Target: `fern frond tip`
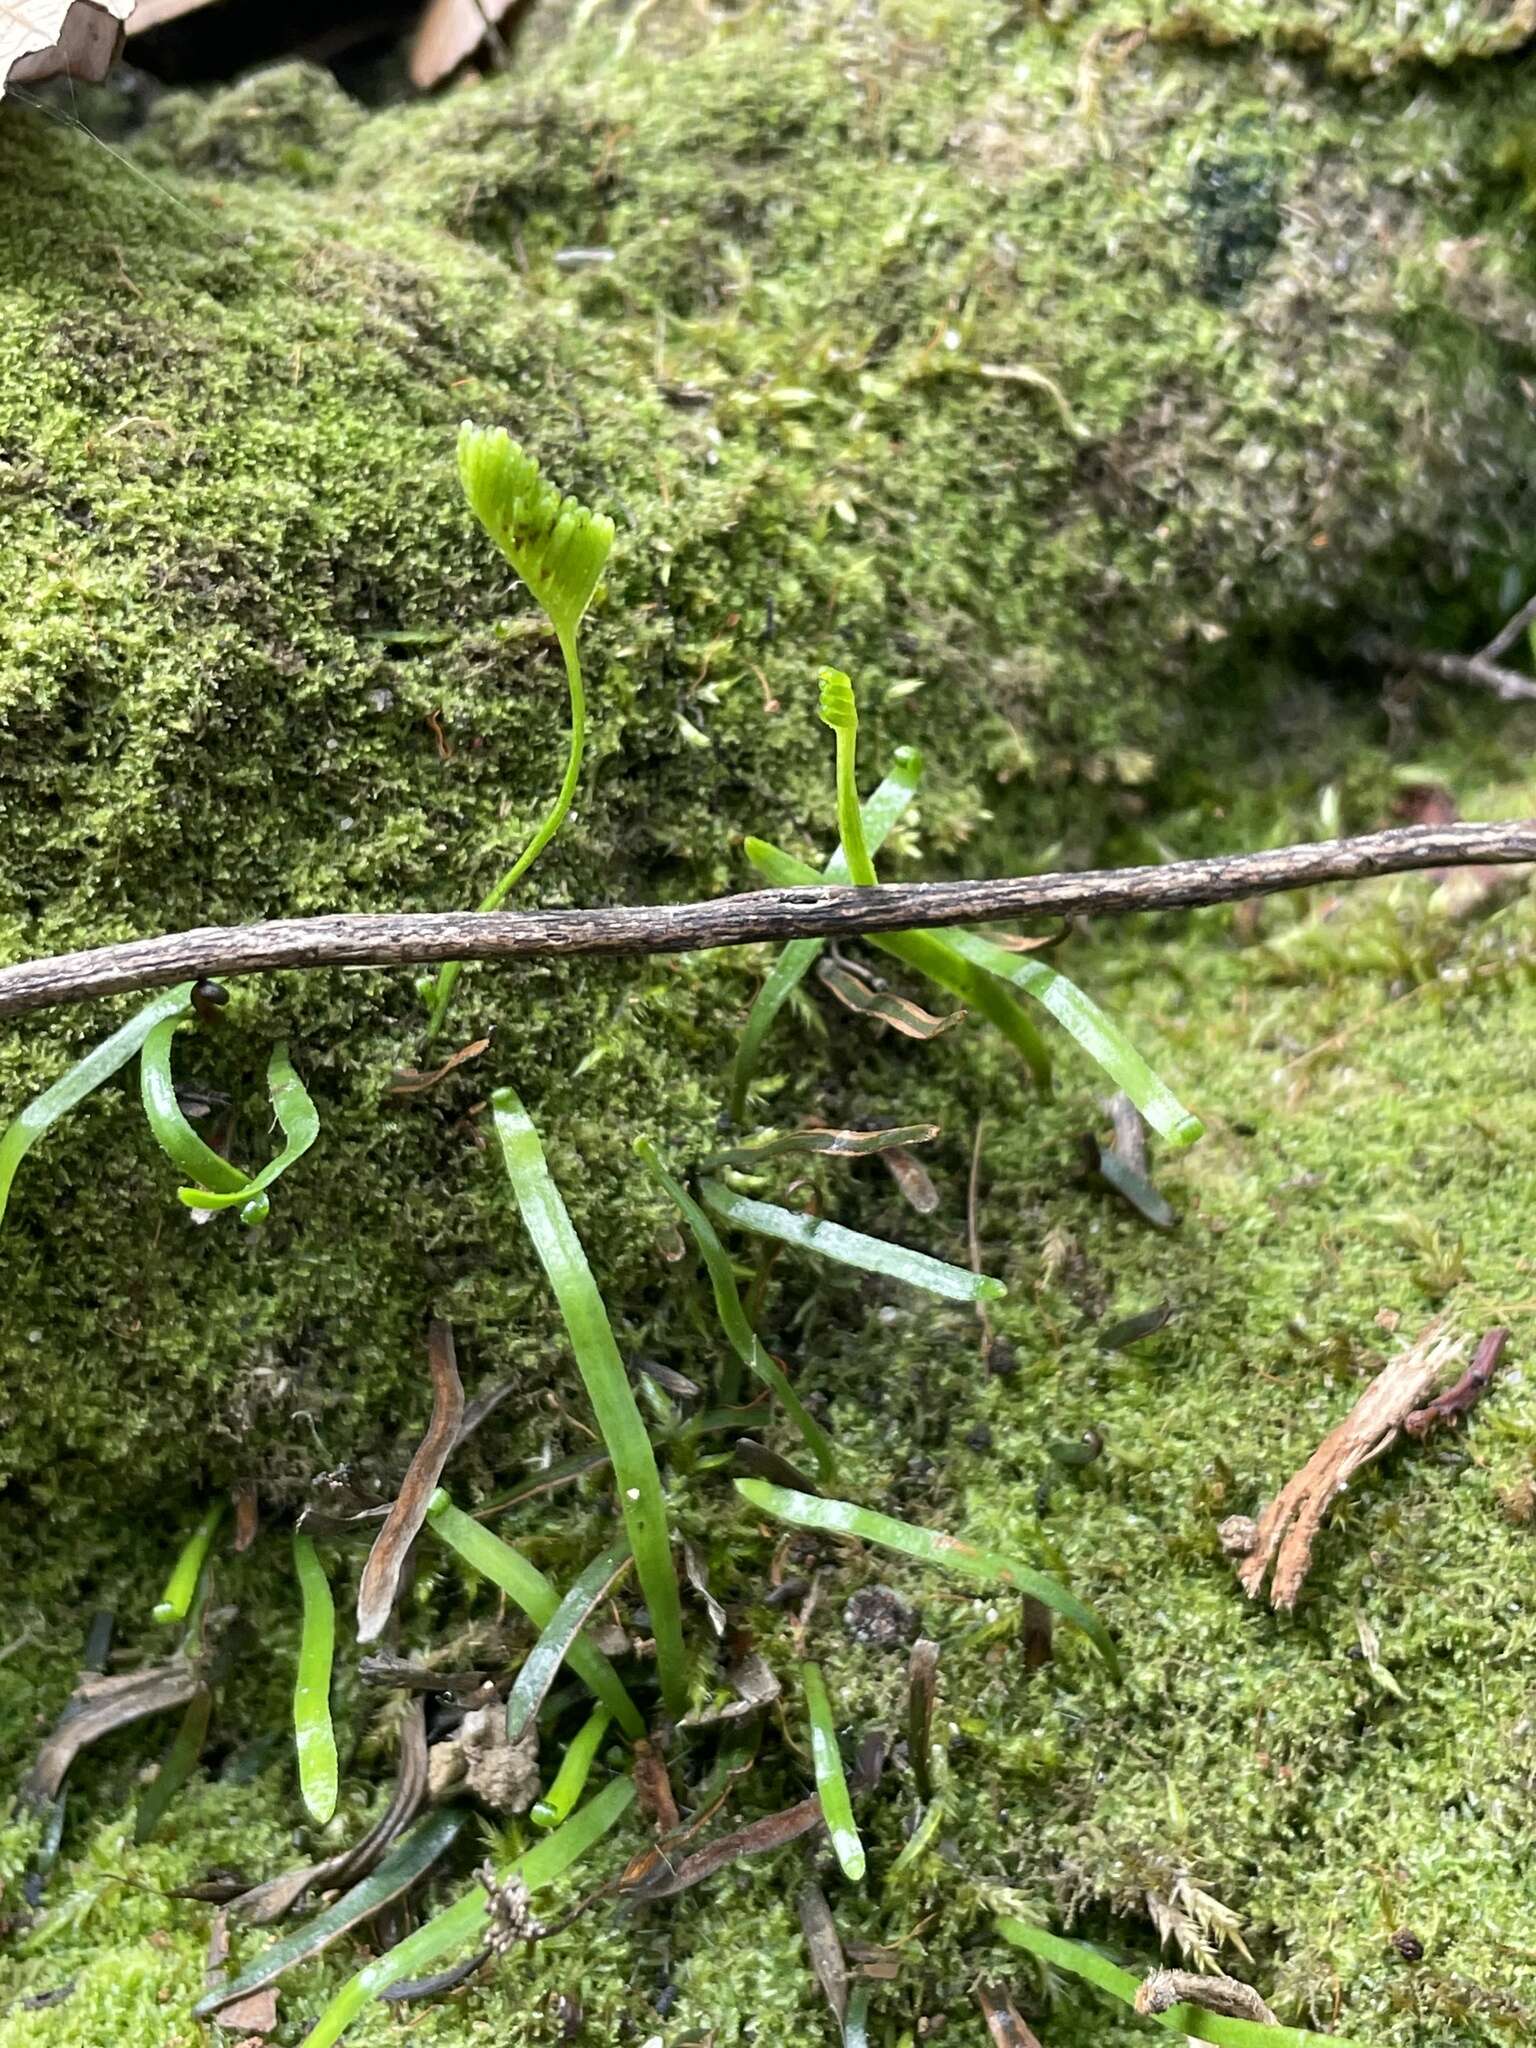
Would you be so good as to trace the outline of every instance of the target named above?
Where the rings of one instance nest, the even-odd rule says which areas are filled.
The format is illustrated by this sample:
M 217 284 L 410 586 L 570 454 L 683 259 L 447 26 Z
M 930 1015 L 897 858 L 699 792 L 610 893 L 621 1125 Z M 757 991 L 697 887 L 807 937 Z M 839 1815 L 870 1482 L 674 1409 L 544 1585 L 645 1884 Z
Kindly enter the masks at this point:
M 613 544 L 615 530 L 612 520 L 565 496 L 544 478 L 537 462 L 501 428 L 482 428 L 465 421 L 458 436 L 458 464 L 465 495 L 473 511 L 560 632 L 572 633 L 590 602 Z

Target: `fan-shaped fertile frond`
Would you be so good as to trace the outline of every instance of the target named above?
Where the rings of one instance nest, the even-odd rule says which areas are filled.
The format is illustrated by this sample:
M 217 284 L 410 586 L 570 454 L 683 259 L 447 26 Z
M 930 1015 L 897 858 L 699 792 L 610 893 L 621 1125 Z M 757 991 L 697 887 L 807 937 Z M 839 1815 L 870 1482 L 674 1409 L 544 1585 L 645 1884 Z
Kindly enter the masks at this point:
M 562 494 L 542 476 L 538 463 L 500 428 L 482 428 L 465 421 L 459 434 L 458 459 L 463 487 L 472 509 L 562 635 L 573 633 L 591 599 L 613 544 L 614 522 Z

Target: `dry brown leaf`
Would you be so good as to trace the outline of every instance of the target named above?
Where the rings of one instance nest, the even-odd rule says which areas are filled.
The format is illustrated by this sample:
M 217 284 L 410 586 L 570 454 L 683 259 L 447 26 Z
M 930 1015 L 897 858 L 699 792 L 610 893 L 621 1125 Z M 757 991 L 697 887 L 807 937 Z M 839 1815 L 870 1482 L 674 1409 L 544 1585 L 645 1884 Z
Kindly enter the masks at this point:
M 512 0 L 428 0 L 410 48 L 409 73 L 412 84 L 422 90 L 434 86 L 474 55 L 475 51 L 497 31 L 499 23 L 512 11 Z
M 97 83 L 106 76 L 121 47 L 126 23 L 136 0 L 0 0 L 0 99 L 7 87 L 62 76 Z

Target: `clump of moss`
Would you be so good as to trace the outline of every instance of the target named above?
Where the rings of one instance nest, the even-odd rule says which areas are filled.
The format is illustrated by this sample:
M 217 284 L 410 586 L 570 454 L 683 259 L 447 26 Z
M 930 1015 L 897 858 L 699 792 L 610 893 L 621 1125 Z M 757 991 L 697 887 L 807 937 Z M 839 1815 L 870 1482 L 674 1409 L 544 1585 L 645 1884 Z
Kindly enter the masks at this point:
M 5 946 L 10 958 L 212 919 L 476 901 L 545 805 L 562 756 L 559 669 L 461 508 L 450 464 L 459 416 L 505 421 L 562 484 L 620 520 L 620 541 L 588 630 L 597 745 L 575 818 L 539 868 L 542 901 L 699 894 L 744 878 L 731 841 L 748 828 L 826 849 L 832 815 L 809 680 L 824 656 L 859 672 L 875 746 L 920 740 L 934 770 L 907 852 L 975 867 L 1298 829 L 1295 792 L 1235 802 L 1254 759 L 1359 742 L 1275 651 L 1373 613 L 1399 624 L 1529 563 L 1530 425 L 1516 381 L 1530 344 L 1517 221 L 1479 216 L 1489 113 L 1520 114 L 1529 87 L 1475 66 L 1348 87 L 1247 44 L 1132 42 L 914 1 L 882 10 L 811 9 L 702 30 L 663 11 L 622 62 L 598 31 L 536 73 L 363 121 L 306 73 L 168 109 L 128 178 L 76 136 L 6 108 L 0 162 L 17 193 L 0 239 L 0 566 L 24 600 L 0 624 Z M 847 1447 L 851 1489 L 895 1511 L 1028 1549 L 1038 1516 L 1137 1657 L 1131 1691 L 1110 1696 L 1074 1648 L 1028 1678 L 1006 1613 L 896 1574 L 946 1652 L 958 1805 L 944 1846 L 899 1894 L 848 1910 L 849 1933 L 923 1936 L 888 2013 L 958 2018 L 988 1947 L 985 1885 L 1013 1884 L 1039 1908 L 1197 1913 L 1195 1892 L 1242 1915 L 1268 1983 L 1303 2007 L 1342 1991 L 1350 2030 L 1385 2047 L 1491 2039 L 1532 1993 L 1495 1802 L 1463 1797 L 1454 1885 L 1443 1894 L 1443 1799 L 1519 1755 L 1519 1530 L 1498 1504 L 1528 1469 L 1526 1399 L 1515 1380 L 1460 1444 L 1386 1469 L 1333 1533 L 1308 1610 L 1284 1626 L 1242 1611 L 1210 1531 L 1281 1478 L 1355 1382 L 1380 1308 L 1417 1309 L 1422 1254 L 1380 1219 L 1433 1198 L 1469 1269 L 1448 1299 L 1470 1320 L 1520 1300 L 1525 1187 L 1477 1106 L 1494 1091 L 1521 1117 L 1524 914 L 1463 939 L 1420 915 L 1413 885 L 1379 910 L 1256 955 L 1228 951 L 1225 921 L 1087 951 L 1077 970 L 1151 1039 L 1218 1132 L 1165 1182 L 1190 1216 L 1170 1248 L 1071 1178 L 1094 1082 L 1073 1073 L 1049 1111 L 974 1036 L 867 1050 L 807 1001 L 759 1100 L 780 1117 L 930 1116 L 945 1127 L 940 1215 L 908 1216 L 871 1168 L 826 1187 L 848 1219 L 962 1257 L 969 1134 L 985 1115 L 983 1244 L 1016 1293 L 998 1329 L 1019 1370 L 987 1375 L 971 1323 L 786 1268 L 770 1316 Z M 142 1615 L 193 1502 L 247 1479 L 281 1509 L 318 1468 L 352 1462 L 387 1486 L 427 1409 L 419 1330 L 429 1307 L 455 1321 L 469 1391 L 516 1379 L 462 1470 L 471 1490 L 576 1447 L 565 1345 L 474 1131 L 488 1083 L 517 1079 L 632 1349 L 698 1366 L 695 1299 L 652 1249 L 664 1218 L 628 1162 L 638 1132 L 686 1158 L 710 1146 L 751 959 L 475 971 L 455 1018 L 494 1047 L 423 1099 L 390 1098 L 390 1070 L 416 1057 L 422 1015 L 405 976 L 327 976 L 263 986 L 188 1056 L 256 1134 L 266 1045 L 289 1038 L 325 1129 L 262 1232 L 189 1225 L 125 1091 L 107 1092 L 30 1158 L 6 1222 L 0 1518 L 14 1576 L 0 1674 L 0 1749 L 21 1755 L 66 1694 L 84 1610 L 101 1599 Z M 468 2008 L 508 2042 L 546 2039 L 554 1996 L 579 1980 L 595 2037 L 647 2029 L 670 1982 L 673 2027 L 823 2039 L 779 1864 L 738 1873 L 634 1929 L 598 1922 Z M 6 1982 L 24 1994 L 82 1972 L 90 2002 L 6 2018 L 8 2040 L 159 2039 L 196 1975 L 197 1910 L 125 1891 L 138 1919 L 51 1917 Z M 111 1857 L 126 1874 L 196 1874 L 237 1814 L 265 1859 L 297 1815 L 286 1780 L 193 1795 L 161 1848 L 128 1852 L 115 1821 L 141 1750 L 126 1743 L 86 1771 L 56 1897 Z M 1211 303 L 1191 193 L 1237 150 L 1280 213 L 1280 237 Z M 894 1726 L 900 1668 L 835 1633 L 858 1573 L 830 1558 L 816 1646 L 850 1715 Z M 694 1526 L 718 1587 L 781 1657 L 783 1619 L 758 1605 L 761 1546 L 706 1486 Z M 0 1091 L 19 1104 L 109 1019 L 93 1013 L 6 1034 Z M 515 1519 L 559 1571 L 597 1548 L 602 1489 Z M 1180 1314 L 1124 1357 L 1096 1350 L 1097 1322 L 1169 1292 Z M 1058 2048 L 1134 2036 L 1072 1992 L 1041 2023 Z M 429 1579 L 407 1621 L 419 1646 L 464 1621 L 466 1589 Z M 238 1600 L 279 1652 L 293 1617 L 254 1553 Z M 1349 1655 L 1358 1607 L 1408 1699 L 1381 1698 Z M 229 1704 L 231 1739 L 282 1719 L 277 1681 Z M 1428 1965 L 1406 1976 L 1382 1922 L 1425 1922 Z M 878 1870 L 910 1818 L 895 1793 L 869 1819 Z M 1077 1477 L 1048 1454 L 1093 1424 L 1109 1448 Z M 1475 1752 L 1452 1753 L 1448 1729 L 1474 1681 L 1483 1699 Z M 1348 783 L 1359 823 L 1390 776 L 1379 749 Z M 1234 647 L 1267 649 L 1272 687 L 1234 677 Z M 421 2039 L 463 2037 L 454 2007 L 422 2018 Z M 781 1765 L 748 1802 L 799 1791 Z

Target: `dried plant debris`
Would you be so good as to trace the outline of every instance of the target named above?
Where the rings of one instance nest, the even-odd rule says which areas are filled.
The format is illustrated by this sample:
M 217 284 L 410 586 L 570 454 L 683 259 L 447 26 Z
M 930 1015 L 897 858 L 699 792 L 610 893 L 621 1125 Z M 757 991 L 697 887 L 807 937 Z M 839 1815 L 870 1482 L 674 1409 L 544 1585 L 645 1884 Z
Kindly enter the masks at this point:
M 1001 1985 L 983 1981 L 976 1986 L 976 1996 L 987 2025 L 988 2037 L 994 2048 L 1042 2048 L 1038 2038 L 1016 2009 L 1006 1989 Z
M 883 1162 L 907 1202 L 919 1215 L 930 1215 L 936 1212 L 940 1204 L 939 1193 L 925 1166 L 909 1151 L 899 1147 L 882 1152 Z
M 1391 1449 L 1414 1416 L 1425 1413 L 1424 1402 L 1465 1348 L 1438 1319 L 1428 1324 L 1411 1346 L 1389 1363 L 1372 1381 L 1345 1418 L 1325 1438 L 1305 1464 L 1250 1526 L 1244 1517 L 1231 1517 L 1221 1525 L 1222 1545 L 1239 1558 L 1238 1580 L 1249 1597 L 1259 1597 L 1271 1568 L 1270 1599 L 1275 1610 L 1292 1610 L 1310 1569 L 1315 1541 L 1330 1507 L 1359 1470 Z
M 1263 2025 L 1280 2025 L 1276 2016 L 1252 1987 L 1222 1974 L 1204 1975 L 1185 1971 L 1160 1968 L 1150 1972 L 1137 1991 L 1133 2009 L 1142 2016 L 1157 2017 L 1184 2003 L 1221 2016 L 1250 2020 Z
M 508 1733 L 508 1716 L 493 1688 L 486 1688 L 488 1697 L 467 1712 L 451 1737 L 432 1746 L 429 1762 L 429 1787 L 432 1798 L 442 1798 L 463 1787 L 499 1816 L 525 1813 L 540 1793 L 537 1722 L 529 1719 L 513 1740 Z
M 647 1860 L 643 1881 L 628 1888 L 628 1895 L 648 1901 L 672 1897 L 704 1881 L 744 1856 L 769 1853 L 826 1826 L 820 1800 L 814 1795 L 790 1808 L 765 1816 L 710 1843 L 686 1858 L 670 1863 L 664 1859 Z
M 1489 1385 L 1511 1335 L 1506 1327 L 1496 1327 L 1485 1334 L 1479 1343 L 1471 1364 L 1457 1382 L 1423 1407 L 1408 1414 L 1403 1427 L 1411 1435 L 1422 1439 L 1442 1423 L 1453 1426 L 1476 1405 Z
M 817 974 L 824 987 L 847 1009 L 887 1026 L 906 1038 L 925 1043 L 945 1033 L 962 1021 L 967 1013 L 961 1008 L 941 1017 L 930 1012 L 911 999 L 894 992 L 881 978 L 842 959 L 825 958 L 818 964 Z
M 375 1541 L 361 1577 L 357 1599 L 357 1639 L 360 1644 L 376 1642 L 390 1618 L 408 1553 L 426 1517 L 426 1510 L 448 1458 L 458 1439 L 464 1411 L 464 1394 L 457 1368 L 452 1328 L 447 1322 L 434 1318 L 428 1333 L 428 1349 L 433 1381 L 433 1410 L 428 1429 L 409 1467 L 399 1493 Z
M 189 1705 L 203 1684 L 197 1665 L 180 1658 L 135 1672 L 110 1676 L 84 1673 L 22 1787 L 23 1798 L 41 1807 L 56 1799 L 73 1762 L 80 1752 L 104 1737 L 151 1716 Z
M 125 23 L 132 12 L 136 0 L 0 0 L 0 99 L 9 85 L 30 84 L 61 76 L 84 82 L 98 82 L 106 77 L 121 48 Z
M 840 2030 L 845 2022 L 848 2004 L 848 1972 L 841 1941 L 826 1896 L 818 1886 L 810 1885 L 800 1894 L 798 1912 L 814 1972 Z

